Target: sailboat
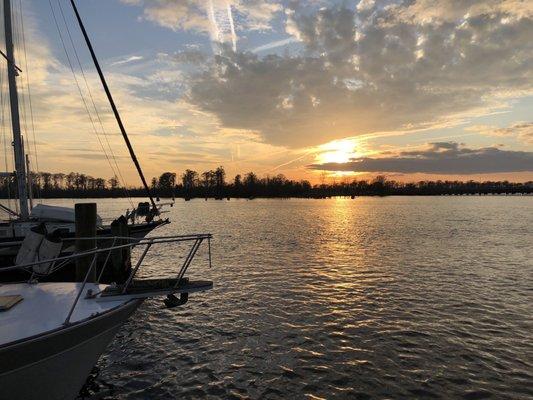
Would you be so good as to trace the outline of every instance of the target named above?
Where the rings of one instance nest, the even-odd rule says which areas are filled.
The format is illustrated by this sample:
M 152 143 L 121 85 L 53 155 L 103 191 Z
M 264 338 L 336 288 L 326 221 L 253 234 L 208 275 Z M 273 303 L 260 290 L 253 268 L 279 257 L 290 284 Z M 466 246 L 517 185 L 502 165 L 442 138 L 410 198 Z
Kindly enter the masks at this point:
M 102 247 L 101 236 L 77 239 L 90 240 L 100 246 L 89 250 L 35 259 L 12 266 L 0 268 L 0 276 L 15 271 L 31 272 L 31 276 L 26 281 L 0 284 L 0 400 L 71 399 L 77 396 L 92 368 L 118 330 L 147 298 L 165 296 L 164 303 L 167 308 L 173 308 L 186 304 L 190 293 L 210 290 L 214 284 L 209 281 L 190 281 L 185 275 L 202 243 L 208 243 L 209 267 L 211 263 L 211 234 L 192 234 L 188 235 L 137 238 L 133 237 L 113 237 L 111 246 Z M 3 0 L 6 25 L 7 59 L 10 72 L 10 90 L 14 138 L 16 145 L 17 174 L 21 213 L 10 226 L 13 230 L 18 229 L 21 236 L 35 224 L 45 222 L 48 228 L 63 225 L 70 228 L 71 221 L 65 216 L 69 211 L 55 208 L 29 210 L 28 203 L 26 171 L 23 164 L 24 156 L 17 112 L 17 99 L 11 31 L 11 0 Z M 159 246 L 158 252 L 169 251 L 176 252 L 180 245 L 189 247 L 173 278 L 137 279 L 150 248 Z M 74 1 L 70 1 L 94 60 L 133 159 L 149 195 L 152 207 L 148 211 L 147 231 L 162 224 L 149 220 L 159 215 L 159 208 L 151 196 L 105 82 Z M 113 257 L 128 252 L 127 260 L 132 261 L 125 281 L 108 284 L 101 282 L 107 269 L 113 268 Z M 42 276 L 52 270 L 70 268 L 74 265 L 85 273 L 79 281 L 47 282 Z M 38 217 L 32 215 L 37 210 L 43 214 Z M 61 242 L 69 240 L 62 236 Z M 176 261 L 181 258 L 173 254 Z
M 16 62 L 14 48 L 11 10 L 10 1 L 4 1 L 4 20 L 6 51 L 1 53 L 7 64 L 7 69 L 11 118 L 11 125 L 13 137 L 13 149 L 18 198 L 18 211 L 12 210 L 4 205 L 0 205 L 0 210 L 8 214 L 9 219 L 0 223 L 0 266 L 10 265 L 17 254 L 24 239 L 30 232 L 38 226 L 43 227 L 49 233 L 55 232 L 64 238 L 74 237 L 74 209 L 49 205 L 39 204 L 34 207 L 32 198 L 29 165 L 29 158 L 25 151 L 23 136 L 21 130 L 17 84 L 17 77 L 21 71 Z M 165 205 L 173 203 L 161 203 L 155 201 L 144 175 L 108 86 L 106 80 L 80 16 L 76 11 L 76 16 L 108 100 L 129 152 L 143 185 L 149 202 L 141 202 L 137 207 L 130 211 L 126 211 L 122 220 L 127 224 L 128 234 L 134 237 L 143 237 L 154 229 L 171 222 L 167 219 L 161 218 L 161 208 Z M 99 223 L 97 229 L 98 236 L 107 237 L 112 235 L 111 225 L 104 225 L 99 217 Z
M 211 290 L 214 283 L 207 281 L 190 281 L 185 274 L 202 242 L 211 240 L 211 234 L 196 234 L 184 236 L 133 239 L 131 243 L 10 267 L 6 269 L 30 269 L 45 263 L 72 263 L 76 258 L 85 257 L 93 258 L 83 282 L 36 282 L 32 279 L 26 282 L 0 285 L 0 400 L 33 399 L 72 399 L 76 397 L 95 363 L 121 327 L 146 298 L 165 296 L 164 303 L 168 309 L 183 305 L 188 301 L 189 293 Z M 193 243 L 174 279 L 135 279 L 150 248 L 170 244 L 166 251 L 175 251 L 176 245 L 185 242 Z M 126 282 L 120 285 L 89 282 L 88 276 L 95 268 L 97 258 L 125 248 L 131 249 L 136 247 L 142 250 L 140 255 Z

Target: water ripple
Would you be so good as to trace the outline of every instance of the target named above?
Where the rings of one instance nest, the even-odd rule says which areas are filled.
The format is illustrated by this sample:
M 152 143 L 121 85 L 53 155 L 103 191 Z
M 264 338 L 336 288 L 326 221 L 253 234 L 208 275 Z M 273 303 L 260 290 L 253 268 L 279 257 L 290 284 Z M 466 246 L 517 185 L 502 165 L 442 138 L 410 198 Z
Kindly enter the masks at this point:
M 103 399 L 187 398 L 230 399 L 332 399 L 416 398 L 433 399 L 533 399 L 532 315 L 533 271 L 531 238 L 533 231 L 533 199 L 512 197 L 476 198 L 410 198 L 406 197 L 315 200 L 194 201 L 177 203 L 172 212 L 173 223 L 156 233 L 163 234 L 210 231 L 216 236 L 213 245 L 215 269 L 205 267 L 205 251 L 194 264 L 192 276 L 215 281 L 212 292 L 194 295 L 182 309 L 166 310 L 159 301 L 147 301 L 122 330 L 97 365 L 84 394 Z M 177 261 L 174 247 L 151 256 L 149 275 L 172 270 Z M 106 204 L 116 209 L 117 200 L 99 206 L 105 211 Z

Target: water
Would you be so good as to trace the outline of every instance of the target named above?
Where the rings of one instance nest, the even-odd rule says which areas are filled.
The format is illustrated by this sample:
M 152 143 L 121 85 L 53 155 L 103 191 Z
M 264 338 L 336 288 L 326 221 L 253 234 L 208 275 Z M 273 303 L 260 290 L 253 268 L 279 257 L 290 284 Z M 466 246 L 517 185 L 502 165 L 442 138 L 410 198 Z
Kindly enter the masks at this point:
M 120 333 L 100 361 L 88 387 L 93 397 L 139 399 L 156 398 L 349 399 L 397 398 L 518 399 L 533 398 L 533 295 L 533 197 L 389 197 L 316 200 L 284 200 L 178 201 L 169 215 L 174 223 L 155 232 L 159 234 L 213 232 L 213 269 L 207 269 L 203 252 L 192 267 L 193 276 L 214 280 L 216 288 L 208 293 L 192 295 L 185 308 L 165 310 L 160 301 L 147 301 Z M 148 274 L 169 270 L 178 260 L 173 248 L 151 256 Z M 104 200 L 99 203 L 101 214 L 116 214 L 128 205 L 126 200 Z

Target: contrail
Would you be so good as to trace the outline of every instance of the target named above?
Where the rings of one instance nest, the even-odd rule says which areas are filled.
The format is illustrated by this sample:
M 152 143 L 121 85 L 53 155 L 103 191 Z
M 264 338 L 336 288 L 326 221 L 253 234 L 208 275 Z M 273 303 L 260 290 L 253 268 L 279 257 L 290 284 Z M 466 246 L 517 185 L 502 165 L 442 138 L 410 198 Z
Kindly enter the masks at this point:
M 275 171 L 280 168 L 291 164 L 304 158 L 309 155 L 314 153 L 314 151 L 310 150 L 308 151 L 305 152 L 305 153 L 298 157 L 289 161 L 276 166 L 266 171 L 266 173 L 272 172 Z
M 110 64 L 110 66 L 115 66 L 130 63 L 136 61 L 142 60 L 145 57 L 141 56 L 136 56 L 134 55 L 122 60 L 116 61 Z
M 207 12 L 211 27 L 210 32 L 211 39 L 212 43 L 213 52 L 216 53 L 218 52 L 217 45 L 217 43 L 220 43 L 220 35 L 218 25 L 216 20 L 215 15 L 213 0 L 209 0 Z
M 212 0 L 209 0 L 207 4 L 207 13 L 210 24 L 210 34 L 214 53 L 220 53 L 220 44 L 230 41 L 233 51 L 236 51 L 237 38 L 230 1 L 226 0 L 221 4 Z
M 230 24 L 230 28 L 232 41 L 232 47 L 234 52 L 236 51 L 236 47 L 237 37 L 235 31 L 234 22 L 230 3 L 226 0 L 228 20 Z
M 262 45 L 251 50 L 251 52 L 256 53 L 284 46 L 289 44 L 298 42 L 300 40 L 290 37 L 292 38 L 288 38 L 268 43 L 264 45 Z

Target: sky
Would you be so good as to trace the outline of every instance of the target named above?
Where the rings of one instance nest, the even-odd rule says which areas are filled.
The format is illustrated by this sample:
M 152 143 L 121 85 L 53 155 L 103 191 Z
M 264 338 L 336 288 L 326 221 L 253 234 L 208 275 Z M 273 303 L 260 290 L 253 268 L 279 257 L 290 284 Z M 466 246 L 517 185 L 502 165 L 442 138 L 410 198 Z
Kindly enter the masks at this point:
M 292 179 L 307 179 L 315 183 L 327 180 L 370 179 L 378 173 L 400 181 L 435 179 L 533 181 L 533 2 L 514 0 L 275 1 L 245 0 L 83 0 L 77 4 L 141 164 L 148 178 L 169 170 L 179 174 L 187 168 L 202 171 L 224 166 L 229 177 L 252 171 L 261 176 L 282 174 Z M 85 46 L 68 0 L 13 0 L 17 65 L 23 70 L 18 78 L 23 130 L 33 170 L 57 172 L 77 171 L 104 178 L 117 174 L 125 185 L 140 185 Z M 4 170 L 12 169 L 5 63 L 0 73 Z

